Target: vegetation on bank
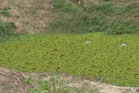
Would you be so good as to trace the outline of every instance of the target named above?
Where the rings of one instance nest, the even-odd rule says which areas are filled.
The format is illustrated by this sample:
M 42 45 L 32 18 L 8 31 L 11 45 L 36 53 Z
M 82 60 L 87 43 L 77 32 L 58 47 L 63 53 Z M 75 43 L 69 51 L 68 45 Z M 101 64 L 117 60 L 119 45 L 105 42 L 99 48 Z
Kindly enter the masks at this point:
M 27 93 L 39 93 L 43 92 L 54 93 L 101 93 L 99 92 L 98 92 L 98 88 L 95 86 L 90 86 L 90 84 L 85 82 L 84 81 L 82 85 L 81 83 L 79 88 L 79 86 L 74 86 L 75 83 L 83 80 L 79 79 L 80 78 L 70 78 L 70 79 L 67 77 L 66 77 L 60 73 L 59 72 L 59 76 L 58 73 L 54 74 L 55 73 L 49 73 L 50 77 L 50 78 L 46 80 L 38 80 L 35 82 L 30 79 L 30 77 L 27 78 L 26 81 L 29 81 L 25 83 L 32 84 L 34 88 L 30 88 Z M 44 74 L 40 74 L 39 77 L 41 79 L 42 79 L 43 76 L 46 76 Z M 37 86 L 39 87 L 34 87 Z
M 9 10 L 12 9 L 8 6 L 1 8 L 0 9 L 0 43 L 3 42 L 7 41 L 8 40 L 16 39 L 17 35 L 16 31 L 15 33 L 16 26 L 14 22 L 8 21 L 4 21 L 2 20 L 2 16 L 9 17 L 10 17 L 10 15 Z
M 8 40 L 16 39 L 18 34 L 15 32 L 14 33 L 15 25 L 13 22 L 7 22 L 9 21 L 4 22 L 0 20 L 0 43 L 3 42 L 7 41 Z
M 127 5 L 119 6 L 111 2 L 102 2 L 98 4 L 92 3 L 94 2 L 85 5 L 81 7 L 77 7 L 78 5 L 76 4 L 68 3 L 64 0 L 53 0 L 54 12 L 57 13 L 57 16 L 51 21 L 49 26 L 46 31 L 47 31 L 49 27 L 49 33 L 77 33 L 79 34 L 84 33 L 101 32 L 105 32 L 109 34 L 117 34 L 115 33 L 120 32 L 123 34 L 138 34 L 139 32 L 139 3 L 137 2 L 131 3 Z

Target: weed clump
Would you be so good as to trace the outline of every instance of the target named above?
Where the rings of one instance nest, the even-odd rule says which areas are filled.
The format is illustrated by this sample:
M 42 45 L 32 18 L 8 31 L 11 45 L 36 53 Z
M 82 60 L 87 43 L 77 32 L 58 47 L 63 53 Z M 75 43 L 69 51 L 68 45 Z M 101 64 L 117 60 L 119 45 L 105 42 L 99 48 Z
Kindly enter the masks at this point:
M 73 3 L 68 3 L 64 0 L 53 0 L 53 6 L 55 9 L 59 9 L 65 12 L 76 12 L 77 11 L 77 7 L 73 7 L 72 4 Z
M 10 15 L 9 10 L 12 9 L 8 6 L 5 7 L 0 9 L 0 13 L 1 15 L 9 17 Z
M 14 32 L 15 28 L 16 28 L 15 23 L 11 22 L 6 21 L 8 22 L 2 22 L 0 19 L 0 42 L 2 42 L 6 40 L 11 39 L 9 38 L 15 36 L 18 34 Z

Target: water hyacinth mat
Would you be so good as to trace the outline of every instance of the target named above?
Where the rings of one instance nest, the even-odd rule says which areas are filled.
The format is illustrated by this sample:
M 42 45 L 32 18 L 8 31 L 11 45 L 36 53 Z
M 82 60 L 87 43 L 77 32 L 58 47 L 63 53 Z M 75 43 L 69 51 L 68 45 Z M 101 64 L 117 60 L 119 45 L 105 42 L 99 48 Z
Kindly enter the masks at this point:
M 102 78 L 108 83 L 121 86 L 139 86 L 139 37 L 135 35 L 124 35 L 116 36 L 108 35 L 104 35 L 101 33 L 94 33 L 90 34 L 65 35 L 37 35 L 33 36 L 27 35 L 21 36 L 19 40 L 11 41 L 5 43 L 1 43 L 0 46 L 0 66 L 24 72 L 65 72 L 71 75 L 78 76 L 103 77 Z

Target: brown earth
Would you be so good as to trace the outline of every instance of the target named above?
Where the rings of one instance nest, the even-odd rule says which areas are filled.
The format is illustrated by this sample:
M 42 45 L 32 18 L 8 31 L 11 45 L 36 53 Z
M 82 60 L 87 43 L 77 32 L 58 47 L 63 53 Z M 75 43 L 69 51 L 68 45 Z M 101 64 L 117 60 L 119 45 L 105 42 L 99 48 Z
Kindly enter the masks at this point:
M 25 79 L 20 73 L 16 73 L 6 69 L 2 68 L 0 68 L 0 93 L 26 93 L 27 89 L 31 86 L 27 85 L 24 81 Z
M 31 77 L 32 83 L 38 80 L 49 80 L 51 76 L 48 74 L 44 74 L 42 75 L 41 73 L 41 77 L 40 79 L 40 74 L 38 73 L 24 73 L 13 71 L 0 67 L 0 93 L 27 93 L 27 89 L 28 90 L 31 88 L 33 88 L 32 84 L 25 83 L 25 79 L 28 77 Z M 94 82 L 89 80 L 81 79 L 78 77 L 74 78 L 76 77 L 69 76 L 64 74 L 60 74 L 58 80 L 63 80 L 65 83 L 67 80 L 70 81 L 66 86 L 71 87 L 81 88 L 86 86 L 87 83 L 88 87 L 87 86 L 86 91 L 87 89 L 96 88 L 94 89 L 98 91 L 95 93 L 139 93 L 139 88 L 135 88 L 137 89 L 134 91 L 129 88 L 131 87 L 120 87 L 112 85 L 107 84 L 100 82 Z M 39 86 L 33 86 L 36 88 Z M 74 93 L 76 93 L 75 91 Z
M 42 31 L 47 25 L 48 20 L 50 19 L 52 15 L 51 16 L 50 10 L 52 9 L 51 0 L 0 0 L 0 8 L 4 8 L 4 7 L 8 6 L 12 9 L 9 10 L 11 16 L 10 17 L 2 16 L 1 15 L 1 20 L 6 21 L 11 21 L 15 23 L 17 28 L 16 31 L 19 32 L 24 32 L 33 33 L 31 34 L 36 33 Z

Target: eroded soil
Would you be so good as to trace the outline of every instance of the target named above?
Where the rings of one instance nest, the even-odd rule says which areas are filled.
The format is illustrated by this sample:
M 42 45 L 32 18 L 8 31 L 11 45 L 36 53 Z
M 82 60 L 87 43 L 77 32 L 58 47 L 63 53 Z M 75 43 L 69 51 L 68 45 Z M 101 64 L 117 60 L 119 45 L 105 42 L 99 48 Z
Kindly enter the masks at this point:
M 37 88 L 38 86 L 39 85 L 33 86 L 32 87 L 32 83 L 37 81 L 38 80 L 49 80 L 51 77 L 51 75 L 47 73 L 24 73 L 13 71 L 0 67 L 0 93 L 27 93 L 27 89 L 28 90 L 31 88 Z M 107 84 L 100 82 L 94 82 L 89 80 L 81 79 L 78 77 L 74 78 L 76 77 L 69 76 L 65 74 L 60 74 L 53 77 L 57 77 L 57 80 L 60 81 L 67 82 L 67 81 L 69 82 L 65 84 L 65 86 L 72 87 L 81 88 L 86 87 L 86 90 L 92 89 L 91 88 L 96 90 L 97 92 L 98 93 L 139 93 L 139 88 L 136 88 L 136 90 L 133 90 L 129 87 L 120 87 Z M 31 82 L 29 83 L 25 83 L 25 81 L 27 77 L 31 77 Z M 59 86 L 60 85 L 57 85 L 57 89 Z M 47 93 L 49 92 L 44 92 Z

